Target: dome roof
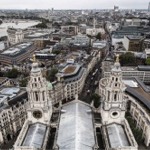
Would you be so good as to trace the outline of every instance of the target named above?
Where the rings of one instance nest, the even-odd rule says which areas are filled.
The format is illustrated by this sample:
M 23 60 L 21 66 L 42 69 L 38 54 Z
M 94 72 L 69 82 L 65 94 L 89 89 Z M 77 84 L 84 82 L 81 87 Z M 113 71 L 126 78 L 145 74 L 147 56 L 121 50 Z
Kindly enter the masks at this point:
M 52 87 L 52 83 L 47 81 L 48 90 L 52 90 L 53 86 Z

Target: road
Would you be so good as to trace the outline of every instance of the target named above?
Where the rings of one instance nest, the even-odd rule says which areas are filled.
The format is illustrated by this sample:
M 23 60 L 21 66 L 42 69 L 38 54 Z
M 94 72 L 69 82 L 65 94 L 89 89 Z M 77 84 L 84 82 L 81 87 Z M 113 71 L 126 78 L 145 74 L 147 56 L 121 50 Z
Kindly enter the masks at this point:
M 110 55 L 111 51 L 111 45 L 108 41 L 106 48 L 106 52 L 107 51 L 106 55 L 103 59 L 98 62 L 97 63 L 89 74 L 86 79 L 85 84 L 81 93 L 79 96 L 79 99 L 90 104 L 91 103 L 90 96 L 95 93 L 96 88 L 98 88 L 98 86 L 99 82 L 102 77 L 101 70 L 101 62 L 106 59 L 106 57 Z M 97 73 L 94 76 L 93 73 L 98 69 Z M 98 84 L 95 85 L 95 81 L 98 81 Z
M 98 86 L 99 81 L 101 78 L 101 61 L 99 61 L 92 70 L 89 74 L 86 79 L 85 84 L 81 93 L 79 96 L 79 99 L 88 103 L 89 103 L 91 102 L 90 97 L 94 92 L 95 94 L 95 91 Z M 94 76 L 93 73 L 97 70 L 96 74 Z M 97 81 L 97 83 L 95 86 L 95 81 Z

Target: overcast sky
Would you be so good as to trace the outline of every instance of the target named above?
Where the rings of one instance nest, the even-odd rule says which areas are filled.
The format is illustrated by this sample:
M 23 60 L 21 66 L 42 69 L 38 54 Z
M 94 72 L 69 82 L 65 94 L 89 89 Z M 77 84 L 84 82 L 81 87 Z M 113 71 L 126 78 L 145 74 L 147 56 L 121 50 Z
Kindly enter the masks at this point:
M 142 9 L 146 9 L 148 8 L 148 4 L 150 0 L 0 0 L 0 9 L 38 9 L 52 9 L 50 8 L 59 9 L 106 9 L 104 8 L 112 9 L 114 5 L 116 5 L 120 7 L 118 8 L 125 9 L 123 8 L 132 9 L 138 9 L 138 8 Z

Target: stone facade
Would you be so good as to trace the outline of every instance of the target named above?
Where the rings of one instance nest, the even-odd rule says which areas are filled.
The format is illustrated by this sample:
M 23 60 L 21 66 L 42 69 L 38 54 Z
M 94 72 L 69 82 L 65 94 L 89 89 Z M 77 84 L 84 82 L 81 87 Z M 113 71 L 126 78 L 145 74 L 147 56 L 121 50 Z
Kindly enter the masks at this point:
M 11 45 L 12 45 L 23 42 L 24 38 L 24 34 L 22 30 L 20 29 L 8 28 L 7 32 L 8 34 L 8 40 Z
M 13 98 L 8 101 L 5 102 L 5 104 L 3 104 L 1 102 L 0 111 L 0 144 L 4 144 L 8 142 L 13 139 L 22 127 L 23 124 L 27 116 L 26 112 L 27 96 L 26 92 L 24 90 L 24 92 L 17 94 L 17 96 Z
M 150 145 L 150 119 L 149 115 L 145 109 L 135 100 L 131 97 L 129 97 L 129 101 L 131 101 L 130 108 L 129 112 L 130 112 L 131 115 L 136 122 L 136 127 L 140 128 L 140 130 L 141 128 L 143 133 L 142 137 L 143 135 L 145 145 L 148 146 Z
M 111 70 L 111 73 L 109 77 L 101 79 L 99 85 L 99 92 L 102 99 L 101 109 L 102 125 L 102 131 L 105 143 L 106 149 L 109 150 L 114 150 L 112 149 L 119 150 L 123 150 L 127 149 L 132 150 L 137 150 L 138 146 L 133 135 L 129 125 L 126 119 L 125 120 L 126 105 L 128 98 L 125 94 L 124 92 L 126 88 L 122 80 L 122 73 L 119 61 L 119 57 L 118 55 L 115 63 Z
M 35 61 L 32 65 L 30 80 L 28 84 L 27 88 L 29 103 L 27 110 L 27 119 L 24 124 L 15 144 L 14 147 L 15 150 L 20 150 L 25 149 L 23 150 L 30 149 L 34 149 L 39 146 L 38 141 L 41 136 L 43 136 L 42 132 L 42 128 L 39 126 L 43 126 L 45 129 L 44 137 L 43 142 L 41 146 L 42 149 L 46 149 L 47 141 L 49 135 L 50 127 L 50 122 L 52 114 L 52 103 L 48 90 L 48 86 L 47 82 L 45 78 L 43 78 L 41 70 L 38 66 L 38 63 L 36 62 Z M 34 127 L 35 125 L 35 130 L 33 134 L 32 132 L 29 138 L 28 136 L 30 128 L 30 127 Z M 25 139 L 28 140 L 32 135 L 32 141 L 30 141 L 26 142 Z M 41 133 L 38 133 L 37 130 L 41 131 Z M 35 135 L 36 133 L 39 137 L 37 137 Z M 37 143 L 32 143 L 36 141 Z M 27 134 L 27 138 L 26 136 Z
M 115 66 L 112 68 L 111 74 L 109 78 L 103 78 L 100 82 L 99 87 L 100 91 L 100 95 L 102 95 L 103 99 L 103 103 L 101 111 L 103 125 L 104 124 L 107 122 L 107 123 L 111 123 L 115 121 L 120 122 L 124 119 L 126 107 L 126 98 L 124 93 L 125 87 L 124 83 L 122 81 L 122 73 L 121 71 L 119 62 L 117 62 L 113 65 Z

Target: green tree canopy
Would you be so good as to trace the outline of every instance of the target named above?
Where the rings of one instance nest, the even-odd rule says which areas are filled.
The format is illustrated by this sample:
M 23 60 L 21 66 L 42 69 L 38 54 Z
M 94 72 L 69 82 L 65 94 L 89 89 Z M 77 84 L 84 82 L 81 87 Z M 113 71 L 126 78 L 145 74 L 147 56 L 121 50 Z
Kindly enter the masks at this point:
M 27 78 L 22 79 L 19 83 L 20 87 L 26 87 L 28 82 Z
M 49 71 L 47 71 L 47 80 L 50 80 L 48 81 L 53 82 L 56 78 L 56 76 L 54 76 L 58 73 L 58 69 L 54 68 L 53 68 Z
M 136 127 L 136 121 L 134 120 L 133 119 L 130 113 L 126 113 L 126 118 L 130 126 L 132 131 L 135 138 L 138 143 L 142 143 L 143 142 L 142 131 L 142 130 Z
M 47 27 L 46 23 L 43 22 L 37 25 L 36 24 L 36 28 L 47 28 Z
M 5 75 L 6 77 L 11 78 L 17 78 L 19 74 L 19 71 L 15 68 L 11 69 L 13 70 L 8 71 Z
M 90 98 L 92 102 L 93 99 L 94 103 L 94 107 L 98 108 L 100 105 L 100 96 L 98 94 L 94 93 L 95 94 L 92 94 Z
M 136 59 L 133 53 L 129 52 L 126 53 L 121 55 L 120 56 L 120 61 L 121 65 L 131 65 L 129 66 L 133 65 L 136 65 Z
M 53 53 L 54 54 L 58 55 L 59 54 L 62 52 L 59 50 L 54 50 Z
M 150 65 L 150 58 L 147 58 L 145 63 L 148 65 Z

